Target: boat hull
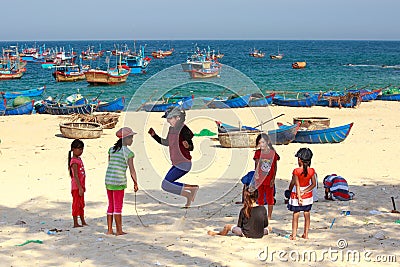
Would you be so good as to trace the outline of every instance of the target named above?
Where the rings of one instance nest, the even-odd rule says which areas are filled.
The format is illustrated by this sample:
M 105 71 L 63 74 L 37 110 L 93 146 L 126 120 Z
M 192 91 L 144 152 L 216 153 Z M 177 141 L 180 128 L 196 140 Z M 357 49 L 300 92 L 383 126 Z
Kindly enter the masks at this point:
M 106 103 L 101 103 L 97 106 L 96 111 L 101 112 L 120 112 L 124 109 L 125 103 L 125 97 L 121 97 L 119 98 L 114 100 Z
M 95 108 L 92 104 L 88 104 L 71 106 L 66 106 L 50 105 L 44 102 L 45 109 L 46 113 L 53 115 L 61 115 L 82 114 L 91 114 Z
M 400 101 L 400 93 L 398 94 L 387 94 L 379 95 L 377 96 L 377 100 L 390 101 Z
M 34 101 L 30 101 L 26 103 L 17 107 L 12 108 L 8 108 L 8 106 L 5 110 L 5 115 L 27 115 L 32 113 L 34 104 Z
M 122 71 L 119 75 L 116 71 L 111 72 L 109 71 L 93 70 L 94 69 L 84 72 L 87 82 L 93 85 L 111 85 L 118 84 L 126 82 L 127 79 L 130 73 L 130 68 L 129 70 L 123 69 L 126 71 Z
M 231 99 L 218 99 L 207 97 L 203 97 L 203 101 L 208 108 L 215 108 L 219 109 L 232 108 L 240 108 L 248 106 L 248 104 L 250 100 L 251 94 L 246 94 L 248 95 L 238 97 Z
M 286 99 L 282 97 L 276 96 L 273 99 L 273 104 L 279 105 L 281 106 L 300 107 L 310 107 L 316 105 L 320 97 L 320 94 L 316 94 L 309 97 L 300 99 Z
M 53 73 L 53 75 L 56 81 L 59 82 L 74 82 L 87 79 L 86 78 L 85 75 L 83 72 L 71 73 L 70 74 L 62 72 L 56 71 L 58 72 Z
M 300 143 L 316 144 L 333 143 L 339 143 L 345 140 L 347 136 L 348 136 L 353 125 L 352 123 L 346 125 L 324 129 L 319 130 L 305 131 L 298 131 L 293 142 Z
M 38 88 L 19 91 L 13 92 L 1 92 L 0 94 L 2 94 L 3 98 L 8 99 L 13 99 L 19 96 L 32 97 L 36 97 L 42 95 L 45 90 L 45 86 Z
M 148 112 L 165 112 L 168 108 L 172 106 L 176 107 L 180 107 L 185 110 L 188 110 L 192 108 L 193 104 L 193 98 L 194 97 L 190 96 L 188 97 L 184 97 L 180 100 L 176 101 L 173 103 L 150 103 L 143 105 L 142 109 Z

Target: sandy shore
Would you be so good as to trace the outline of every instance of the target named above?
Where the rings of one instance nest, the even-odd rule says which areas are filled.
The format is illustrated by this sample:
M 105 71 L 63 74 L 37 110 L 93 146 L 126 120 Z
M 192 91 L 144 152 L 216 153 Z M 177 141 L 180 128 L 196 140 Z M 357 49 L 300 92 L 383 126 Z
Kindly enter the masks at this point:
M 316 145 L 292 144 L 275 147 L 281 157 L 277 174 L 277 201 L 271 223 L 274 232 L 260 240 L 235 237 L 209 237 L 206 230 L 219 229 L 226 223 L 236 223 L 241 205 L 233 204 L 240 199 L 241 187 L 240 178 L 253 168 L 253 149 L 225 149 L 208 137 L 194 137 L 193 169 L 182 182 L 200 184 L 200 190 L 191 209 L 181 209 L 185 202 L 184 198 L 163 192 L 159 185 L 170 165 L 168 152 L 148 136 L 147 131 L 151 126 L 162 136 L 166 136 L 167 126 L 160 113 L 122 113 L 117 128 L 127 124 L 139 133 L 135 138 L 131 149 L 136 153 L 135 161 L 140 189 L 136 196 L 133 192 L 133 183 L 129 180 L 123 212 L 123 225 L 128 234 L 119 237 L 105 235 L 106 229 L 105 214 L 107 202 L 104 185 L 104 177 L 107 164 L 107 149 L 116 142 L 115 129 L 105 130 L 101 138 L 84 140 L 85 148 L 82 157 L 87 173 L 86 216 L 89 227 L 72 228 L 70 182 L 67 170 L 67 155 L 71 141 L 61 136 L 58 124 L 66 118 L 48 115 L 39 115 L 0 117 L 0 253 L 3 266 L 257 266 L 264 263 L 286 266 L 288 262 L 304 262 L 295 258 L 305 251 L 314 251 L 318 262 L 305 260 L 307 266 L 354 266 L 352 254 L 347 261 L 348 251 L 360 253 L 360 263 L 368 266 L 387 265 L 392 258 L 379 256 L 397 256 L 397 267 L 400 260 L 400 224 L 394 222 L 400 219 L 400 214 L 389 213 L 392 209 L 391 196 L 395 197 L 396 203 L 400 210 L 400 171 L 397 167 L 400 157 L 397 140 L 400 135 L 400 105 L 396 102 L 377 101 L 363 104 L 357 109 L 335 109 L 319 107 L 305 108 L 278 107 L 228 110 L 192 110 L 187 112 L 187 124 L 196 134 L 205 128 L 216 132 L 214 119 L 237 125 L 239 120 L 251 127 L 274 116 L 284 113 L 277 121 L 291 123 L 294 116 L 319 116 L 331 118 L 331 127 L 355 122 L 350 134 L 343 143 Z M 296 166 L 295 152 L 306 145 L 314 152 L 313 165 L 320 178 L 319 201 L 312 206 L 310 239 L 291 241 L 284 237 L 291 232 L 291 215 L 283 202 L 283 192 L 288 185 L 292 171 Z M 357 198 L 349 202 L 329 202 L 323 199 L 322 177 L 334 172 L 346 178 Z M 344 239 L 348 246 L 339 250 L 338 239 Z M 61 231 L 53 235 L 46 234 L 45 230 L 55 228 Z M 28 240 L 42 240 L 42 244 L 34 243 L 18 246 Z M 341 210 L 351 210 L 351 216 L 341 216 Z M 266 124 L 264 130 L 275 127 L 272 121 Z M 299 222 L 299 233 L 303 231 L 303 217 Z

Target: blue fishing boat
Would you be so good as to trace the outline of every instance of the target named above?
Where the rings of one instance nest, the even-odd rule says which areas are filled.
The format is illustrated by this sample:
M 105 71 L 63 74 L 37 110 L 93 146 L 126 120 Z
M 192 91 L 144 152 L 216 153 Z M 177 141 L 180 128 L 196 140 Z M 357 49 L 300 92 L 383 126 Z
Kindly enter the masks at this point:
M 355 89 L 353 90 L 346 90 L 349 92 L 356 93 L 360 93 L 361 100 L 362 102 L 366 102 L 371 101 L 376 99 L 380 93 L 381 93 L 382 89 L 371 90 L 363 89 L 358 89 L 360 90 Z
M 172 106 L 179 107 L 184 110 L 188 110 L 192 108 L 194 96 L 190 96 L 170 96 L 172 97 L 165 96 L 165 98 L 161 100 L 153 102 L 146 102 L 139 108 L 148 112 L 165 112 L 167 108 Z
M 3 101 L 0 99 L 0 116 L 4 115 L 5 114 L 6 106 L 6 101 L 4 98 Z
M 42 95 L 45 90 L 46 87 L 44 85 L 43 87 L 32 89 L 20 91 L 12 92 L 0 92 L 1 95 L 6 99 L 13 99 L 19 96 L 34 97 L 36 97 Z
M 293 142 L 302 143 L 316 144 L 333 143 L 338 143 L 344 141 L 348 135 L 354 123 L 352 123 L 341 126 L 328 128 L 324 129 L 316 130 L 306 130 L 302 131 L 302 130 L 297 131 L 295 138 Z
M 272 101 L 273 103 L 274 104 L 282 106 L 299 107 L 310 107 L 316 105 L 321 96 L 321 94 L 311 94 L 313 95 L 308 95 L 303 98 L 297 99 L 299 98 L 286 98 L 280 95 L 275 95 Z
M 133 54 L 129 54 L 122 59 L 121 64 L 125 65 L 131 69 L 131 74 L 143 74 L 147 72 L 148 66 L 151 60 L 152 59 L 146 56 L 144 56 L 144 46 L 141 46 L 141 48 L 138 54 L 134 53 Z
M 256 128 L 247 126 L 243 126 L 237 127 L 218 121 L 216 121 L 217 126 L 218 130 L 218 136 L 222 139 L 228 139 L 230 134 L 232 138 L 228 142 L 232 143 L 232 141 L 236 138 L 237 140 L 249 138 L 250 139 L 243 144 L 248 143 L 249 147 L 256 147 L 255 140 L 260 133 L 264 132 Z M 286 125 L 280 124 L 278 129 L 269 130 L 265 132 L 270 137 L 272 144 L 277 145 L 288 144 L 294 140 L 297 132 L 300 126 L 300 122 L 292 125 Z M 224 146 L 221 142 L 221 146 L 226 147 L 233 147 L 231 146 Z
M 207 97 L 203 97 L 203 101 L 208 108 L 215 108 L 219 109 L 232 108 L 238 108 L 247 107 L 250 100 L 252 94 L 246 94 L 248 95 L 240 96 L 236 96 L 232 98 L 231 97 L 219 98 L 221 97 L 215 98 Z
M 248 103 L 248 106 L 253 107 L 264 107 L 272 104 L 273 97 L 275 96 L 275 93 L 271 93 L 271 94 L 265 96 L 261 94 L 252 94 Z
M 400 89 L 398 88 L 394 88 L 396 89 L 390 89 L 384 90 L 383 89 L 382 94 L 378 95 L 377 100 L 392 101 L 400 101 Z
M 95 111 L 100 112 L 120 112 L 124 109 L 125 103 L 125 97 L 121 97 L 109 102 L 100 102 L 97 107 Z
M 31 114 L 33 110 L 33 102 L 35 101 L 30 101 L 26 103 L 17 107 L 6 107 L 5 111 L 5 115 L 22 115 Z
M 43 104 L 45 107 L 45 112 L 52 115 L 61 115 L 82 114 L 91 114 L 96 108 L 96 106 L 92 104 L 74 105 L 67 105 L 53 104 L 49 104 L 44 101 Z
M 319 106 L 346 108 L 354 108 L 358 107 L 361 103 L 362 101 L 361 96 L 359 92 L 349 92 L 345 93 L 341 92 L 335 92 L 331 91 L 329 92 L 325 92 L 322 96 L 318 101 L 316 105 Z

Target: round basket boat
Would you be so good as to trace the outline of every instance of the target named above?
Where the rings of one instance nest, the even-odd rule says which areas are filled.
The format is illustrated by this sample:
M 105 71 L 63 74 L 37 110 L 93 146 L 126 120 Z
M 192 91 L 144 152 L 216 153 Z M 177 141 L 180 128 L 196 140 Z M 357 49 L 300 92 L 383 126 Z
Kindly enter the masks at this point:
M 222 147 L 231 148 L 252 148 L 256 146 L 256 139 L 259 134 L 263 132 L 261 131 L 233 131 L 231 132 L 223 133 L 219 133 L 218 135 L 218 139 Z
M 307 130 L 317 130 L 329 128 L 330 124 L 330 118 L 324 117 L 297 117 L 293 118 L 293 124 L 300 123 L 300 128 L 304 128 Z
M 73 139 L 90 139 L 99 138 L 103 132 L 103 128 L 100 123 L 86 122 L 67 122 L 65 123 L 60 123 L 60 130 L 63 136 Z

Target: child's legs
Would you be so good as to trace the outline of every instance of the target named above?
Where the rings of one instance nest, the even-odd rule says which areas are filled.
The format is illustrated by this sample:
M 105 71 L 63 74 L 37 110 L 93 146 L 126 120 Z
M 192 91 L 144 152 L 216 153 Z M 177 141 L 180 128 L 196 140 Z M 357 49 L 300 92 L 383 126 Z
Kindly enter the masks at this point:
M 109 215 L 116 214 L 121 214 L 122 212 L 123 203 L 124 195 L 124 190 L 107 190 L 107 193 L 109 201 L 109 205 L 107 210 L 107 214 Z
M 265 204 L 264 199 L 266 191 L 266 186 L 262 184 L 257 188 L 258 190 L 258 197 L 257 201 L 258 205 L 263 205 Z
M 84 216 L 84 208 L 85 204 L 84 200 L 84 196 L 79 196 L 79 190 L 72 190 L 71 193 L 73 201 L 72 202 L 72 216 L 76 217 L 77 216 Z
M 293 212 L 292 223 L 292 239 L 295 239 L 297 234 L 298 222 L 299 216 L 299 212 Z
M 275 203 L 274 198 L 274 187 L 269 187 L 271 186 L 267 185 L 265 187 L 266 202 L 268 205 L 268 219 L 271 219 L 272 215 L 273 207 Z
M 304 238 L 308 238 L 308 233 L 310 226 L 310 211 L 305 211 L 304 214 L 305 223 L 304 224 L 304 232 L 303 236 Z
M 181 169 L 175 166 L 172 166 L 171 169 L 170 169 L 162 182 L 162 188 L 163 190 L 177 195 L 181 195 L 184 185 L 183 183 L 175 182 L 177 180 L 183 176 L 187 173 L 188 173 L 188 170 Z

